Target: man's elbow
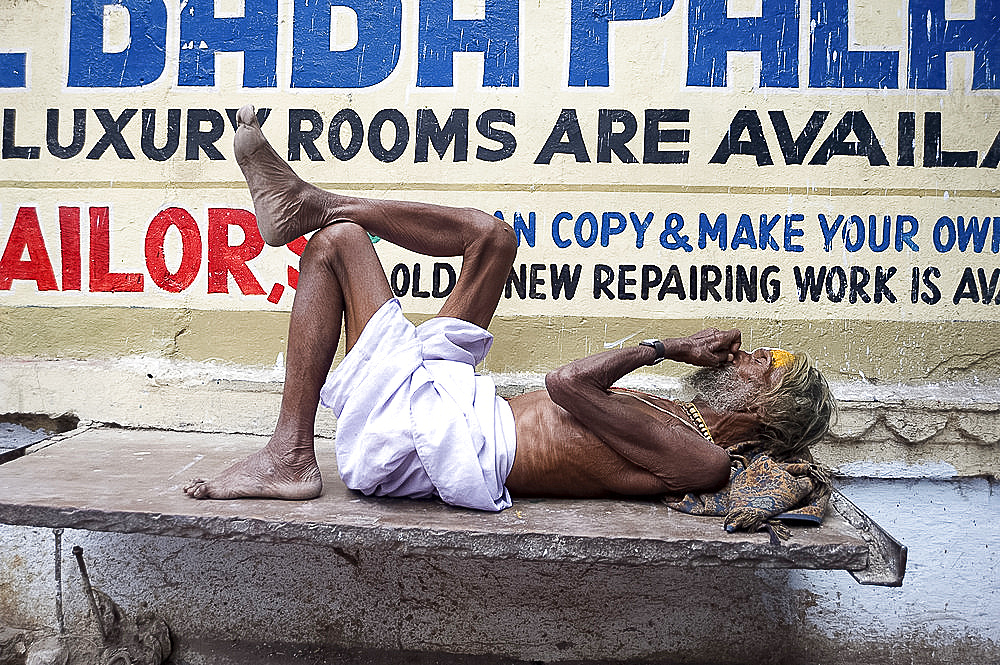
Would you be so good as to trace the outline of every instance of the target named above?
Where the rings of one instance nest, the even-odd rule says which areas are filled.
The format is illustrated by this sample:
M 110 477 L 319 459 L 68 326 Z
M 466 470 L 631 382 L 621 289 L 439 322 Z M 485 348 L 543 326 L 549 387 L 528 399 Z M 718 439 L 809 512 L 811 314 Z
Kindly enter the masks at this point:
M 731 460 L 728 453 L 723 448 L 714 448 L 706 461 L 704 468 L 704 484 L 706 489 L 703 491 L 712 492 L 719 491 L 728 484 L 731 476 Z
M 550 398 L 557 404 L 562 405 L 573 399 L 573 389 L 576 383 L 573 377 L 573 371 L 567 366 L 563 366 L 547 373 L 545 379 L 545 386 Z
M 677 471 L 668 477 L 663 478 L 668 492 L 672 494 L 701 493 L 712 493 L 723 489 L 729 482 L 731 474 L 731 461 L 727 452 L 720 447 L 712 446 L 692 459 L 692 464 L 685 469 Z

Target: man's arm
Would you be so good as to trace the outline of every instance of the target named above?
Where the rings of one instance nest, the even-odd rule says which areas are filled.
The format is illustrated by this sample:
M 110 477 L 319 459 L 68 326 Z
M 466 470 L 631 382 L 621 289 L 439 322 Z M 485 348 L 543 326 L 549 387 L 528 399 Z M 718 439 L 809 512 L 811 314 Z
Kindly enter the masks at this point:
M 657 349 L 645 346 L 636 346 L 601 353 L 572 362 L 549 373 L 546 377 L 546 387 L 552 400 L 572 415 L 616 452 L 662 479 L 670 491 L 708 490 L 723 486 L 729 477 L 729 459 L 724 450 L 706 440 L 680 420 L 659 412 L 638 401 L 608 391 L 614 382 L 639 367 L 651 364 L 657 356 Z M 741 336 L 738 330 L 723 331 L 709 329 L 684 338 L 662 340 L 667 359 L 699 366 L 714 367 L 733 360 L 740 346 Z

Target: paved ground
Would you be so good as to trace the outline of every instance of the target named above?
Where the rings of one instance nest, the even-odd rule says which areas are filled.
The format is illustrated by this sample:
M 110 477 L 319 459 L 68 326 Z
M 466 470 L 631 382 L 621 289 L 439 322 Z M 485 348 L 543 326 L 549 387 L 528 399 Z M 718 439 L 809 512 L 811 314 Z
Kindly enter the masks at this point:
M 21 424 L 5 422 L 0 422 L 0 452 L 32 444 L 51 436 L 51 432 L 44 429 L 32 429 Z

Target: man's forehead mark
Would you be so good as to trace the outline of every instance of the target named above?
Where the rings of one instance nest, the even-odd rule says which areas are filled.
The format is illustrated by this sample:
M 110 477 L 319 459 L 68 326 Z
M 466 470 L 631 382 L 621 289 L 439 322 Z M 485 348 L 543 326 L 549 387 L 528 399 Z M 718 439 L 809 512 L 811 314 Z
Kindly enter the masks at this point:
M 770 349 L 770 351 L 772 362 L 772 367 L 779 369 L 790 366 L 795 361 L 795 356 L 791 353 L 782 349 Z

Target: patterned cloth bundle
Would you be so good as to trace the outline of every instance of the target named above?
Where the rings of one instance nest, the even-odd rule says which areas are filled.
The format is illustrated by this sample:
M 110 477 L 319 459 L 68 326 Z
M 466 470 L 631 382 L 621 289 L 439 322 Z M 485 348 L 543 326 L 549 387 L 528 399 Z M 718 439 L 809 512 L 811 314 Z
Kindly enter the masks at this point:
M 732 461 L 730 481 L 722 490 L 714 493 L 688 494 L 679 500 L 675 497 L 665 497 L 664 501 L 669 507 L 688 514 L 725 517 L 725 529 L 729 532 L 767 530 L 774 544 L 791 536 L 785 525 L 793 523 L 820 524 L 824 518 L 832 489 L 831 481 L 827 472 L 813 461 L 807 450 L 802 456 L 777 458 L 764 451 L 758 442 L 750 441 L 737 444 L 727 449 Z

